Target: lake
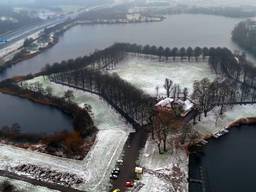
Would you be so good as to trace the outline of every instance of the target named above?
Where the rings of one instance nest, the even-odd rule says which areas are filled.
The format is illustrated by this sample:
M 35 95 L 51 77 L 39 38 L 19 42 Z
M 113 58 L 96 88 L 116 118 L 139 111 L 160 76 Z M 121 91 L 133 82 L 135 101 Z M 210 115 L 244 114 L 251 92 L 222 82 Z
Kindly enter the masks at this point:
M 17 123 L 20 125 L 22 133 L 29 133 L 36 134 L 43 133 L 50 134 L 64 130 L 73 130 L 73 126 L 71 117 L 70 117 L 56 109 L 52 107 L 42 105 L 31 102 L 28 100 L 13 96 L 2 94 L 0 94 L 0 100 L 1 104 L 0 111 L 0 127 L 7 126 L 12 126 L 12 124 Z

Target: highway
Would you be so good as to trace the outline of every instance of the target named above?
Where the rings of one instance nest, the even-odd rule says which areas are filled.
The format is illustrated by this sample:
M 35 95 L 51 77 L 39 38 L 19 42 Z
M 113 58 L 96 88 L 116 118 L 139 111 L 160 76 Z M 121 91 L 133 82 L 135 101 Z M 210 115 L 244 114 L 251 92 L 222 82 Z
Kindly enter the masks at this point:
M 9 32 L 2 35 L 0 35 L 0 38 L 8 41 L 6 42 L 8 43 L 1 43 L 0 46 L 0 50 L 9 46 L 20 40 L 25 38 L 32 34 L 33 34 L 42 30 L 46 28 L 47 27 L 49 27 L 57 25 L 63 23 L 69 19 L 75 19 L 81 14 L 86 11 L 86 12 L 91 10 L 96 8 L 94 7 L 91 8 L 83 9 L 75 13 L 71 13 L 61 16 L 60 16 L 57 18 L 46 21 L 28 26 L 25 26 L 20 28 L 15 31 Z
M 96 6 L 89 7 L 87 8 L 83 8 L 78 11 L 74 13 L 69 13 L 65 15 L 61 16 L 60 16 L 57 18 L 42 22 L 42 23 L 33 24 L 29 26 L 25 26 L 18 29 L 16 31 L 8 32 L 4 34 L 0 35 L 0 38 L 5 40 L 8 42 L 4 42 L 0 43 L 0 53 L 1 51 L 1 50 L 8 47 L 12 45 L 16 42 L 29 36 L 46 28 L 47 27 L 49 27 L 57 25 L 63 23 L 69 19 L 75 19 L 79 17 L 83 12 L 87 12 L 92 11 L 98 9 L 104 9 L 102 8 L 113 6 L 111 5 L 98 5 Z

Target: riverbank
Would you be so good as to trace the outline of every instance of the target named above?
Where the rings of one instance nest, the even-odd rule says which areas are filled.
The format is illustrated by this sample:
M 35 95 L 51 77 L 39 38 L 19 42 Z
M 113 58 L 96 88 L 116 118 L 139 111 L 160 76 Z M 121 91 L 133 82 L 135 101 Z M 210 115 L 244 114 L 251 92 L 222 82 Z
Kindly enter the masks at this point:
M 231 128 L 243 125 L 252 125 L 256 124 L 256 104 L 252 104 L 254 105 L 236 105 L 232 107 L 227 106 L 223 114 L 224 115 L 220 115 L 220 107 L 215 107 L 213 110 L 208 113 L 207 117 L 203 117 L 202 116 L 201 121 L 196 121 L 198 122 L 194 125 L 193 126 L 194 130 L 198 132 L 200 135 L 202 139 L 207 139 L 213 137 L 217 138 L 217 137 L 221 136 L 221 131 L 224 135 L 224 130 L 227 130 Z

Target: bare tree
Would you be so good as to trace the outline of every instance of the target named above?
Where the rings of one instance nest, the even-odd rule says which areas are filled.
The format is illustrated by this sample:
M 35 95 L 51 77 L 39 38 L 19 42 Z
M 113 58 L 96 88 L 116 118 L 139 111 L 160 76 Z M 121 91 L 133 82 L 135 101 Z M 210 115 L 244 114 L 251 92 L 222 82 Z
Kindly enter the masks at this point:
M 66 99 L 70 104 L 73 98 L 74 100 L 74 95 L 72 90 L 67 90 L 64 94 L 64 99 Z
M 173 84 L 173 83 L 170 79 L 166 78 L 165 81 L 164 87 L 166 91 L 167 97 L 170 97 L 170 94 L 171 88 Z

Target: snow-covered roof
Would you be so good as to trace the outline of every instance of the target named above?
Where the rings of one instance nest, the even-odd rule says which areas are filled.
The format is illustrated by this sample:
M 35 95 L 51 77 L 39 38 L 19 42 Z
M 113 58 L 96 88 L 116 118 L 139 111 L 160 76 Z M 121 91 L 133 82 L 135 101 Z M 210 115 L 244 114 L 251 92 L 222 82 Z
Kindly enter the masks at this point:
M 188 99 L 184 101 L 180 99 L 176 99 L 175 102 L 173 98 L 166 98 L 160 101 L 155 105 L 156 107 L 171 108 L 171 105 L 174 101 L 176 105 L 177 104 L 180 105 L 184 108 L 183 109 L 185 112 L 191 110 L 194 104 Z
M 191 109 L 194 105 L 191 101 L 187 99 L 184 103 L 184 107 L 183 107 L 185 111 L 187 111 Z
M 239 58 L 235 56 L 236 57 L 234 57 L 237 63 L 241 63 L 240 62 Z
M 158 102 L 155 106 L 158 107 L 171 107 L 171 103 L 175 100 L 171 98 L 166 98 Z

